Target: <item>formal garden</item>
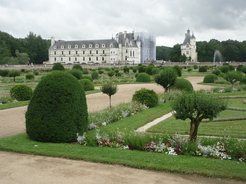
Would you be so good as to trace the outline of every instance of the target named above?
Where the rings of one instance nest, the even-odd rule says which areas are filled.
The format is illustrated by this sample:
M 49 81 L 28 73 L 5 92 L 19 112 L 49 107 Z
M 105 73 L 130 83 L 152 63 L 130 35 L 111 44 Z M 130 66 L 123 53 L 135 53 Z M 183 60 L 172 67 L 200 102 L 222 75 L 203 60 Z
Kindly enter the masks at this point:
M 45 68 L 39 69 L 27 68 L 19 70 L 0 69 L 1 82 L 0 87 L 0 109 L 28 105 L 26 115 L 26 133 L 0 138 L 0 150 L 12 151 L 23 153 L 92 161 L 113 164 L 119 164 L 136 168 L 174 172 L 185 174 L 196 174 L 211 177 L 231 178 L 242 180 L 246 180 L 245 172 L 246 168 L 246 91 L 246 66 L 240 65 L 235 67 L 227 64 L 220 66 L 176 66 L 172 67 L 147 65 L 116 67 L 104 67 L 86 68 L 86 66 L 75 65 L 70 69 L 66 69 L 62 64 L 58 64 L 49 69 Z M 137 84 L 140 83 L 157 83 L 163 87 L 163 93 L 158 94 L 152 90 L 144 89 L 135 92 L 131 102 L 111 107 L 111 96 L 117 93 L 117 86 L 121 84 Z M 88 112 L 86 102 L 86 95 L 99 92 L 107 94 L 109 98 L 109 108 L 95 112 Z M 209 90 L 194 91 L 191 83 L 185 79 L 189 76 L 205 76 L 202 84 L 215 86 Z M 172 111 L 173 116 L 142 132 L 137 132 L 136 129 Z

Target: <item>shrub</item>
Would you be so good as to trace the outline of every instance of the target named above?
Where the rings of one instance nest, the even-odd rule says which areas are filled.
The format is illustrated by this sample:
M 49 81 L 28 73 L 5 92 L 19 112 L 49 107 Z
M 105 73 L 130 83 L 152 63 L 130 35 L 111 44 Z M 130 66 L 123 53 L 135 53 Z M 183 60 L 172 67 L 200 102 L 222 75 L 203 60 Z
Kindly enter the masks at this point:
M 158 105 L 158 95 L 152 90 L 147 89 L 143 88 L 140 90 L 135 92 L 135 93 L 132 98 L 132 101 L 136 101 L 146 105 L 146 106 L 150 108 L 154 107 Z
M 129 73 L 129 68 L 126 66 L 124 66 L 123 69 L 124 73 Z
M 81 65 L 77 64 L 76 64 L 71 68 L 74 69 L 81 70 L 82 72 L 83 69 Z
M 188 72 L 191 72 L 192 70 L 192 68 L 188 68 Z
M 146 71 L 146 66 L 145 65 L 141 65 L 139 66 L 138 67 L 138 73 L 142 73 Z
M 182 76 L 181 66 L 180 68 L 178 65 L 176 65 L 172 68 L 174 68 L 179 78 L 180 77 Z
M 212 73 L 218 76 L 221 72 L 219 69 L 216 69 L 212 71 Z
M 240 81 L 241 84 L 246 84 L 246 76 L 243 76 Z
M 246 74 L 246 66 L 243 66 L 241 69 L 242 72 Z
M 115 72 L 114 71 L 110 71 L 107 73 L 109 77 L 110 77 L 114 76 Z
M 71 75 L 65 72 L 57 71 L 44 77 L 39 83 L 34 91 L 32 99 L 30 101 L 26 114 L 26 131 L 30 139 L 32 140 L 44 142 L 70 142 L 76 140 L 76 133 L 82 134 L 87 131 L 88 125 L 88 117 L 86 100 L 84 91 L 82 86 L 78 80 Z
M 227 65 L 224 65 L 220 67 L 219 68 L 222 73 L 227 73 L 230 69 L 231 68 Z
M 33 73 L 35 75 L 39 75 L 39 72 L 36 70 L 34 70 Z
M 83 69 L 83 74 L 89 74 L 89 72 L 86 68 L 84 71 Z
M 229 71 L 234 71 L 235 70 L 234 66 L 230 65 L 228 65 L 229 67 Z
M 81 79 L 80 82 L 84 88 L 85 92 L 86 91 L 94 90 L 94 85 L 92 81 L 88 79 Z
M 82 71 L 81 71 L 77 69 L 73 69 L 66 71 L 71 74 L 79 80 L 82 78 Z
M 82 76 L 82 79 L 88 79 L 93 82 L 93 78 L 90 76 Z
M 2 71 L 0 68 L 0 76 L 4 78 L 4 77 L 8 76 L 9 72 L 10 71 L 6 69 L 2 69 Z
M 150 76 L 146 73 L 139 73 L 136 78 L 136 82 L 150 82 Z
M 34 79 L 34 75 L 32 74 L 27 74 L 26 76 L 26 80 L 33 80 Z
M 176 80 L 173 87 L 171 88 L 177 89 L 183 91 L 181 90 L 189 91 L 193 91 L 193 87 L 190 81 L 186 80 L 187 79 L 179 78 L 181 79 L 176 79 Z
M 137 68 L 132 68 L 133 73 L 136 73 L 137 72 Z
M 202 66 L 199 68 L 199 72 L 207 72 L 207 67 L 206 66 Z
M 122 76 L 122 73 L 115 73 L 115 76 L 118 77 Z
M 196 65 L 193 66 L 194 69 L 198 69 L 198 66 Z
M 236 67 L 236 71 L 241 71 L 241 70 L 243 66 L 244 65 L 239 65 Z
M 159 73 L 160 71 L 160 69 L 155 67 L 153 68 L 152 69 L 152 74 L 154 75 Z
M 91 77 L 94 79 L 92 80 L 97 79 L 99 78 L 99 76 L 98 72 L 95 71 L 91 73 Z
M 100 74 L 103 74 L 105 72 L 102 70 L 98 70 L 99 75 Z
M 225 78 L 226 76 L 226 74 L 225 73 L 221 73 L 220 72 L 219 77 Z
M 20 84 L 21 85 L 17 85 L 13 87 L 10 89 L 10 93 L 11 97 L 16 99 L 20 101 L 29 100 L 31 99 L 33 91 L 32 92 L 32 88 L 26 85 Z
M 209 74 L 205 76 L 203 80 L 203 83 L 215 83 L 216 79 L 217 81 L 218 79 L 217 75 L 213 74 Z
M 52 70 L 59 70 L 64 71 L 65 70 L 64 66 L 60 63 L 55 63 L 52 68 Z
M 151 65 L 149 66 L 147 66 L 145 72 L 150 75 L 154 74 L 152 72 L 152 71 L 154 67 Z

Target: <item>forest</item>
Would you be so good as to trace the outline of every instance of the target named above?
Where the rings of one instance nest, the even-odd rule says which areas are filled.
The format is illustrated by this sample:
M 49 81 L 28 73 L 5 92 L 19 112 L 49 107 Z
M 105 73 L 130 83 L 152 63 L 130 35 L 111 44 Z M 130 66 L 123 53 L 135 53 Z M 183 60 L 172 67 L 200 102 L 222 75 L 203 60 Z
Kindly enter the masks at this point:
M 4 32 L 0 32 L 0 64 L 26 64 L 29 62 L 35 64 L 41 64 L 45 61 L 48 61 L 48 50 L 50 46 L 50 40 L 44 39 L 39 35 L 37 35 L 31 32 L 24 38 L 15 38 L 9 34 Z M 223 57 L 223 61 L 227 61 L 246 62 L 246 41 L 242 41 L 242 42 L 234 40 L 219 41 L 215 39 L 211 39 L 209 42 L 205 41 L 197 41 L 198 62 L 212 62 L 215 50 L 219 50 Z M 176 62 L 183 62 L 187 59 L 181 56 L 180 44 L 177 44 L 172 47 L 160 46 L 156 46 L 156 60 L 160 60 Z

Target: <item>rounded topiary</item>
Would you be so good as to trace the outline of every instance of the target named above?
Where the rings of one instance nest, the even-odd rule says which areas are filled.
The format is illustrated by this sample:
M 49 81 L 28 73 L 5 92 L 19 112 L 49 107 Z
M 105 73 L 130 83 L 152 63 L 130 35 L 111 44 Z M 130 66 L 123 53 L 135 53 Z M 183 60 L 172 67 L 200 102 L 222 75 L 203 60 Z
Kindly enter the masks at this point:
M 246 66 L 242 66 L 244 67 L 241 67 L 241 71 L 246 74 Z
M 239 65 L 236 67 L 236 71 L 241 71 L 241 70 L 243 66 L 244 65 Z
M 107 73 L 109 77 L 111 77 L 115 75 L 115 73 L 112 69 L 111 71 L 107 71 L 109 72 Z
M 103 74 L 105 72 L 102 70 L 98 70 L 99 75 L 100 74 Z
M 89 74 L 89 72 L 86 68 L 84 71 L 83 69 L 83 74 Z
M 219 68 L 222 73 L 227 73 L 230 69 L 231 68 L 227 65 L 224 65 L 220 67 Z
M 90 76 L 82 76 L 82 79 L 87 79 L 93 82 L 93 78 Z
M 33 92 L 31 87 L 23 84 L 18 84 L 20 85 L 17 85 L 13 87 L 10 89 L 10 93 L 11 97 L 16 99 L 20 101 L 29 100 L 31 99 Z
M 95 71 L 91 73 L 91 77 L 94 79 L 98 79 L 99 77 L 99 76 L 98 72 Z
M 183 91 L 181 90 L 189 91 L 193 91 L 193 87 L 190 81 L 187 80 L 182 78 L 178 78 L 180 79 L 176 79 L 174 86 L 172 86 L 172 88 L 177 89 Z
M 129 68 L 126 66 L 124 66 L 123 69 L 124 73 L 129 73 Z
M 64 66 L 60 63 L 55 63 L 52 68 L 52 70 L 59 70 L 64 71 L 65 70 Z
M 246 84 L 246 76 L 243 76 L 240 81 L 241 84 Z
M 206 66 L 202 66 L 199 68 L 199 72 L 207 72 L 207 67 Z
M 142 73 L 146 71 L 146 66 L 145 65 L 141 65 L 139 66 L 138 67 L 138 73 Z
M 150 75 L 154 74 L 152 72 L 152 71 L 154 67 L 155 66 L 149 65 L 151 66 L 147 66 L 145 72 Z
M 34 74 L 26 74 L 26 80 L 33 80 L 34 78 Z
M 76 64 L 71 68 L 74 69 L 81 70 L 82 72 L 83 69 L 81 65 L 77 64 Z
M 182 71 L 181 70 L 182 68 L 180 66 L 176 65 L 172 68 L 174 68 L 178 76 L 181 77 L 182 75 Z
M 220 69 L 216 69 L 212 71 L 212 73 L 218 76 L 221 72 Z
M 136 101 L 146 105 L 146 106 L 150 108 L 153 107 L 157 106 L 158 104 L 158 95 L 152 90 L 147 89 L 143 88 L 140 90 L 135 92 L 135 93 L 132 98 L 132 101 Z
M 94 85 L 92 81 L 88 79 L 81 79 L 80 82 L 82 85 L 85 91 L 95 90 L 94 89 Z
M 50 74 L 44 77 L 39 83 L 35 89 L 32 97 L 28 106 L 26 114 L 26 131 L 30 139 L 37 141 L 46 142 L 70 142 L 76 140 L 76 134 L 78 133 L 82 134 L 87 131 L 88 127 L 88 116 L 86 100 L 84 91 L 83 87 L 77 79 L 70 74 L 65 72 L 59 71 L 55 71 Z
M 146 73 L 139 73 L 136 78 L 136 82 L 150 82 L 150 76 Z
M 81 71 L 77 69 L 74 69 L 66 71 L 71 74 L 79 80 L 82 78 L 82 71 Z
M 218 76 L 214 74 L 209 74 L 205 76 L 203 80 L 203 83 L 215 83 L 216 80 L 218 80 Z

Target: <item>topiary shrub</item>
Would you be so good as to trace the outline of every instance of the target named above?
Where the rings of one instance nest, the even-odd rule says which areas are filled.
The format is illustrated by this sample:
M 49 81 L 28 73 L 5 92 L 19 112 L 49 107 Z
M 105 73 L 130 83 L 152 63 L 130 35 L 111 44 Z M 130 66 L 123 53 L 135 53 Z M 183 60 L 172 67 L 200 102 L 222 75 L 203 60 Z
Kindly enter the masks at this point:
M 33 80 L 34 78 L 34 74 L 26 74 L 26 80 Z
M 100 74 L 103 74 L 105 72 L 102 70 L 98 70 L 99 75 Z
M 43 78 L 39 83 L 35 89 L 32 97 L 28 106 L 26 114 L 26 131 L 30 139 L 35 141 L 48 142 L 71 142 L 76 140 L 76 132 L 81 134 L 87 131 L 88 127 L 88 116 L 86 100 L 84 91 L 83 87 L 77 79 L 70 74 L 65 72 L 59 71 L 55 71 L 48 75 Z
M 71 68 L 74 69 L 75 69 L 83 71 L 83 69 L 81 65 L 77 64 L 76 64 Z
M 124 73 L 129 73 L 129 69 L 130 71 L 129 67 L 125 66 L 123 68 Z
M 52 68 L 52 70 L 59 70 L 64 71 L 65 70 L 64 66 L 60 63 L 55 63 Z
M 150 75 L 154 74 L 152 72 L 152 71 L 154 67 L 155 66 L 149 65 L 151 66 L 147 66 L 145 72 Z
M 97 79 L 99 78 L 99 76 L 98 72 L 95 71 L 91 73 L 91 77 L 94 79 L 92 80 Z
M 10 89 L 10 93 L 11 97 L 16 99 L 20 101 L 29 100 L 31 99 L 33 92 L 31 87 L 23 84 L 19 84 L 21 85 L 17 85 L 13 87 Z
M 83 69 L 83 74 L 89 74 L 89 72 L 86 68 L 84 71 Z
M 172 85 L 172 89 L 175 89 L 183 91 L 183 90 L 186 91 L 193 91 L 193 87 L 190 81 L 187 80 L 182 78 L 179 78 L 178 80 L 177 78 L 173 86 Z
M 180 68 L 178 65 L 176 65 L 172 68 L 174 68 L 179 78 L 180 77 L 182 76 L 181 66 Z
M 82 79 L 88 79 L 92 82 L 93 82 L 93 78 L 90 76 L 82 76 Z
M 230 69 L 231 68 L 227 65 L 224 65 L 220 67 L 219 68 L 222 73 L 227 73 Z
M 244 67 L 241 67 L 241 71 L 246 74 L 246 66 L 242 66 Z
M 216 69 L 212 71 L 212 73 L 218 76 L 221 72 L 219 69 Z
M 246 84 L 246 76 L 243 76 L 240 81 L 240 84 Z
M 15 82 L 17 81 L 15 80 L 17 76 L 20 76 L 21 72 L 18 70 L 11 70 L 8 75 L 9 77 L 13 77 L 14 81 Z
M 80 82 L 82 85 L 85 91 L 95 90 L 94 89 L 94 85 L 92 81 L 88 79 L 81 79 Z
M 111 77 L 115 75 L 115 72 L 113 71 L 108 71 L 108 73 L 107 73 L 109 77 Z
M 138 73 L 144 73 L 146 70 L 146 66 L 145 65 L 141 65 L 139 66 L 138 67 Z
M 82 78 L 82 71 L 81 71 L 77 69 L 73 69 L 66 71 L 71 74 L 79 80 Z
M 202 66 L 199 68 L 199 72 L 207 72 L 207 67 L 206 66 Z
M 150 82 L 150 76 L 146 73 L 139 73 L 136 78 L 136 82 Z
M 218 76 L 214 74 L 209 74 L 205 76 L 203 80 L 203 83 L 215 83 L 216 80 L 218 80 Z
M 239 65 L 236 67 L 236 71 L 241 71 L 241 70 L 243 66 L 244 65 Z
M 192 68 L 188 68 L 188 70 L 186 71 L 191 72 L 192 70 Z
M 158 105 L 158 95 L 152 90 L 147 89 L 143 88 L 140 90 L 135 92 L 135 93 L 132 98 L 132 101 L 136 101 L 146 105 L 146 106 L 150 108 L 154 107 Z

